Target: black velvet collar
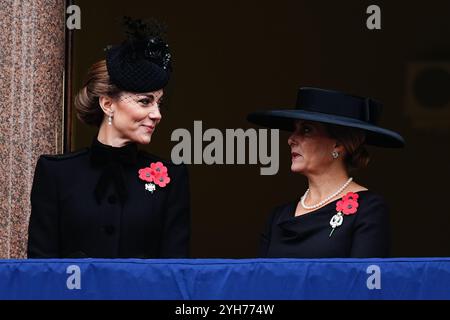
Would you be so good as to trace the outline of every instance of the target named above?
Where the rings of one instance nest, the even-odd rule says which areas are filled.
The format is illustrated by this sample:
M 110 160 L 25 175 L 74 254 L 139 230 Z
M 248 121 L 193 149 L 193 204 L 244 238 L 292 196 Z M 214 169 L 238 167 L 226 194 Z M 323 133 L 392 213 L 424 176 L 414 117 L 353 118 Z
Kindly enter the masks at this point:
M 127 190 L 125 182 L 123 168 L 137 163 L 137 146 L 134 142 L 121 147 L 114 147 L 103 144 L 94 137 L 91 148 L 91 157 L 90 157 L 92 165 L 97 168 L 102 168 L 102 172 L 95 188 L 95 196 L 98 203 L 100 204 L 106 193 L 109 185 L 113 185 L 120 201 L 122 205 L 126 201 L 127 195 Z

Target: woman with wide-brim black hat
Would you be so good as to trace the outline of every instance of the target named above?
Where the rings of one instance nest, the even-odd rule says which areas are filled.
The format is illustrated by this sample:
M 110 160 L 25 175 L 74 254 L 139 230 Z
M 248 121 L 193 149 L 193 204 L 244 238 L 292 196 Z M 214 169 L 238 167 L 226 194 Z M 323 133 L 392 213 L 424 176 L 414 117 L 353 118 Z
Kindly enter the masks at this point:
M 190 217 L 189 185 L 186 165 L 176 165 L 137 148 L 137 144 L 149 144 L 162 117 L 161 103 L 171 70 L 171 54 L 158 24 L 125 18 L 129 38 L 120 45 L 108 48 L 105 59 L 94 64 L 89 71 L 84 85 L 75 98 L 75 106 L 78 118 L 85 123 L 98 127 L 98 133 L 89 148 L 63 155 L 42 155 L 37 162 L 31 195 L 31 215 L 29 227 L 28 258 L 186 258 L 189 252 Z
M 397 133 L 379 126 L 378 122 L 382 107 L 381 103 L 373 99 L 360 97 L 337 91 L 316 88 L 304 87 L 299 89 L 296 109 L 254 112 L 247 117 L 250 122 L 267 127 L 291 131 L 288 143 L 291 150 L 291 171 L 305 175 L 308 181 L 308 189 L 295 201 L 275 208 L 270 215 L 261 240 L 260 257 L 330 258 L 335 257 L 386 257 L 389 253 L 389 209 L 382 196 L 375 193 L 354 181 L 351 175 L 353 170 L 365 167 L 370 160 L 365 145 L 373 145 L 381 147 L 399 148 L 404 146 L 404 139 Z

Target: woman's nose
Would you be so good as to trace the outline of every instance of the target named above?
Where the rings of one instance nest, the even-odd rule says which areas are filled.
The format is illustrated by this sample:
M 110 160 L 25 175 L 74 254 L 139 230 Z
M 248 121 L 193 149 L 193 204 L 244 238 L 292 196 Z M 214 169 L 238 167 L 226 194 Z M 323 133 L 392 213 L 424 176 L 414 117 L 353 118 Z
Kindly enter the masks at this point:
M 155 120 L 159 120 L 163 117 L 162 116 L 160 112 L 159 107 L 157 104 L 156 108 L 149 113 L 149 118 L 155 121 Z
M 291 134 L 288 139 L 288 145 L 290 146 L 296 144 L 296 143 L 295 139 L 294 134 Z

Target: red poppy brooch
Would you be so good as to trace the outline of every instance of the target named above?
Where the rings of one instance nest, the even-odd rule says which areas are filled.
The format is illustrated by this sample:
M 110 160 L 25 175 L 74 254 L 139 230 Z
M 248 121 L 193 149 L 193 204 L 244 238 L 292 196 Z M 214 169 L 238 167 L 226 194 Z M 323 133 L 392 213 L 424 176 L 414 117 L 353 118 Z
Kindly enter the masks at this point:
M 155 163 L 151 163 L 150 167 L 146 167 L 139 170 L 139 178 L 147 183 L 145 185 L 145 190 L 146 190 L 152 193 L 155 191 L 157 185 L 160 187 L 164 187 L 170 182 L 170 178 L 168 175 L 167 168 L 160 161 Z
M 343 215 L 352 215 L 356 213 L 359 205 L 357 200 L 359 196 L 357 193 L 349 192 L 343 196 L 341 200 L 337 202 L 336 207 L 337 214 L 334 215 L 330 221 L 330 226 L 331 224 L 332 229 L 329 235 L 331 237 L 336 227 L 339 227 L 343 222 Z

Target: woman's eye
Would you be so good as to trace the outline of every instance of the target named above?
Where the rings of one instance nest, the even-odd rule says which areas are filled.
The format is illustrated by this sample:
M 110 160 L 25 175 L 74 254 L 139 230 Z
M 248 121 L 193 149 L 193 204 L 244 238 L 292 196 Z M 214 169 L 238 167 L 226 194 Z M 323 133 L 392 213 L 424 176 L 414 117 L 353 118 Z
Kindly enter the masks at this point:
M 142 98 L 144 99 L 140 99 L 139 102 L 140 103 L 144 105 L 147 105 L 153 103 L 154 99 L 148 98 Z
M 298 130 L 299 134 L 303 135 L 305 134 L 309 134 L 311 131 L 312 130 L 308 127 L 302 127 L 298 128 Z

